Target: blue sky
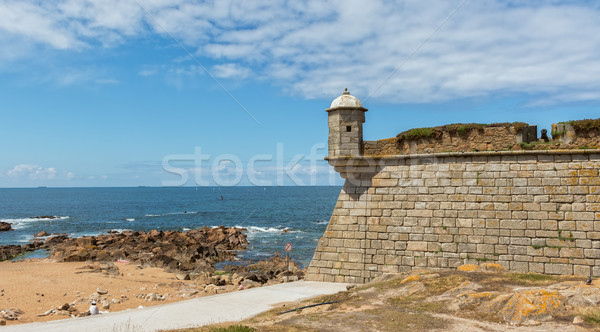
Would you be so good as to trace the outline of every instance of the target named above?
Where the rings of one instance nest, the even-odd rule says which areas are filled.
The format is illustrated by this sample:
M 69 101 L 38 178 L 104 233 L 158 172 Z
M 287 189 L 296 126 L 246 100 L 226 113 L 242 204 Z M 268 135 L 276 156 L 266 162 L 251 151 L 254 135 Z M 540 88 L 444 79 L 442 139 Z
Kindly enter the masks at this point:
M 414 1 L 275 1 L 102 0 L 59 0 L 50 2 L 4 0 L 0 2 L 0 187 L 59 186 L 106 186 L 231 184 L 337 184 L 342 183 L 322 159 L 326 154 L 327 127 L 325 107 L 347 87 L 369 109 L 364 131 L 367 140 L 391 137 L 410 128 L 454 123 L 522 121 L 549 129 L 551 122 L 600 117 L 600 7 L 597 2 L 573 1 L 482 1 L 448 0 Z M 197 150 L 207 158 L 199 163 L 193 157 Z M 180 171 L 166 172 L 165 164 Z

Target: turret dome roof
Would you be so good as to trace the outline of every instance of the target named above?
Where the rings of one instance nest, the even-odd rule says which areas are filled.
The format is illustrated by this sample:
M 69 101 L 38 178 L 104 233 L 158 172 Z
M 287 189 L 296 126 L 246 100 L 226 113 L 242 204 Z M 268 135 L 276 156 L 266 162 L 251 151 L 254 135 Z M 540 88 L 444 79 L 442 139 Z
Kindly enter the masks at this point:
M 362 104 L 359 99 L 353 96 L 349 93 L 347 88 L 346 88 L 343 94 L 339 97 L 335 98 L 331 104 L 330 109 L 335 108 L 363 108 Z

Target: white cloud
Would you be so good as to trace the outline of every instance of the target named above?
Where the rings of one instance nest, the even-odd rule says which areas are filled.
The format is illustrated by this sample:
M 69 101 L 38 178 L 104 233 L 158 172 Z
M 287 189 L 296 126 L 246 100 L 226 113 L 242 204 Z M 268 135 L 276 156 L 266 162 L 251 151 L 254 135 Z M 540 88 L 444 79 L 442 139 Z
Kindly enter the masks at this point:
M 48 3 L 30 0 L 0 2 L 0 41 L 18 38 L 57 49 L 77 49 L 123 43 L 131 37 L 146 38 L 154 33 L 169 39 L 163 28 L 201 56 L 223 63 L 212 68 L 214 75 L 223 78 L 242 78 L 251 76 L 277 84 L 288 93 L 313 98 L 335 96 L 346 87 L 363 99 L 369 96 L 391 102 L 431 102 L 496 94 L 530 94 L 532 103 L 600 100 L 597 90 L 600 85 L 600 7 L 586 1 L 469 1 L 403 66 L 390 79 L 386 79 L 463 0 L 401 1 L 331 1 L 311 0 L 282 2 L 262 0 L 246 1 L 221 0 L 200 3 L 190 0 L 138 0 L 158 20 L 158 24 L 133 1 L 64 0 Z M 8 52 L 10 45 L 0 44 L 0 56 Z M 140 75 L 155 74 L 145 70 Z
M 138 72 L 139 75 L 144 76 L 152 76 L 158 74 L 158 70 L 156 69 L 143 69 Z
M 234 63 L 226 63 L 228 64 L 217 65 L 212 67 L 212 72 L 216 77 L 223 78 L 235 78 L 242 79 L 248 77 L 252 71 L 248 68 L 246 68 Z
M 33 164 L 21 164 L 14 166 L 12 170 L 7 171 L 6 176 L 13 178 L 27 178 L 32 179 L 51 180 L 56 178 L 58 171 L 54 168 L 45 168 L 41 166 Z

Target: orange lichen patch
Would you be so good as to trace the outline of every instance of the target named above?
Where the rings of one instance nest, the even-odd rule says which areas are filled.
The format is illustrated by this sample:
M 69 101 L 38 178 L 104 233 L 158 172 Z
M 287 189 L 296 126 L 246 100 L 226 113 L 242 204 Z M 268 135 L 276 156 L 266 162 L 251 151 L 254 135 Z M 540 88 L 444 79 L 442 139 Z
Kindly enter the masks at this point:
M 483 270 L 491 272 L 501 272 L 506 271 L 506 268 L 499 264 L 495 263 L 484 263 L 480 266 Z
M 512 298 L 514 294 L 510 293 L 511 294 L 502 294 L 496 297 L 490 301 L 485 303 L 481 306 L 478 308 L 484 312 L 491 313 L 496 313 L 502 309 L 505 305 L 508 300 Z
M 477 293 L 473 292 L 466 292 L 457 296 L 458 303 L 457 304 L 459 308 L 462 308 L 474 306 L 479 306 L 483 303 L 487 303 L 499 295 L 497 292 L 481 292 Z
M 509 299 L 504 307 L 498 314 L 506 321 L 510 323 L 517 324 L 530 319 L 537 319 L 550 317 L 559 313 L 564 310 L 564 305 L 561 297 L 557 291 L 539 290 L 530 290 L 517 293 Z
M 409 276 L 404 279 L 399 283 L 402 284 L 403 284 L 415 281 L 417 281 L 421 278 L 417 275 L 412 275 L 414 276 Z
M 481 270 L 479 266 L 478 265 L 470 264 L 465 264 L 460 266 L 456 269 L 459 271 L 472 272 L 476 272 Z

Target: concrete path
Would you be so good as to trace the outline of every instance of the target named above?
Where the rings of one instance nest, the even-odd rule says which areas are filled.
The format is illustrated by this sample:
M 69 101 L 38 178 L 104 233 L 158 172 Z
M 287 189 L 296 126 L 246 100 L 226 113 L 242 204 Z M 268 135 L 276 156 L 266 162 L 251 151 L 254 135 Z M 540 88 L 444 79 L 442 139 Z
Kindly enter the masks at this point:
M 15 331 L 41 331 L 45 332 L 96 331 L 122 332 L 129 331 L 152 331 L 193 327 L 216 323 L 241 320 L 251 317 L 268 310 L 277 303 L 301 300 L 321 295 L 332 294 L 346 289 L 346 284 L 303 281 L 299 281 L 216 295 L 140 309 L 134 309 L 88 317 L 67 319 L 41 323 L 34 323 L 0 327 L 0 332 Z

